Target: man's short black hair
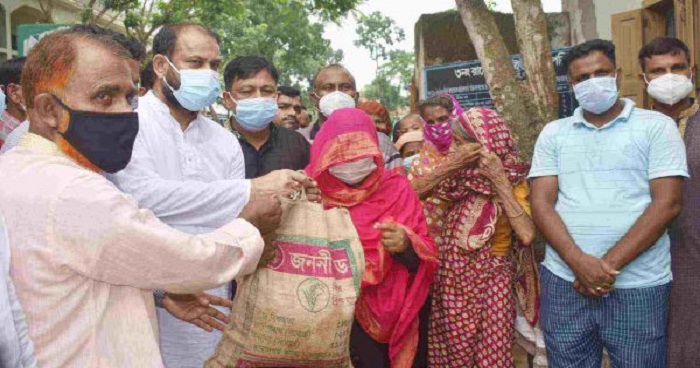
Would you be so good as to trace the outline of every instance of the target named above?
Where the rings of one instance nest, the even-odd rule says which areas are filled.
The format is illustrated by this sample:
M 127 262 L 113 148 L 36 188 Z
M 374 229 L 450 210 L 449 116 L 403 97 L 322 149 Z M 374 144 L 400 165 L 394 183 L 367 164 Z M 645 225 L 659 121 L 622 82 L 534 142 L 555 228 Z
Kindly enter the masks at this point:
M 302 92 L 298 89 L 294 87 L 288 86 L 279 86 L 278 88 L 278 92 L 282 95 L 292 98 L 300 97 L 301 93 Z
M 171 58 L 176 46 L 178 34 L 188 28 L 198 28 L 216 40 L 217 43 L 220 47 L 221 41 L 219 36 L 217 33 L 203 25 L 192 22 L 182 22 L 178 23 L 164 25 L 156 35 L 153 41 L 153 49 L 152 47 L 153 54 L 159 54 Z
M 593 39 L 595 40 L 590 40 L 575 46 L 570 49 L 563 58 L 562 60 L 568 72 L 570 66 L 573 61 L 586 57 L 594 52 L 602 52 L 611 61 L 613 65 L 616 65 L 615 50 L 615 46 L 611 41 L 599 39 Z
M 228 62 L 224 71 L 224 79 L 226 91 L 230 91 L 233 83 L 237 80 L 250 78 L 264 70 L 268 71 L 271 74 L 276 84 L 279 79 L 279 73 L 273 63 L 261 56 L 240 56 Z
M 645 64 L 645 59 L 658 55 L 678 55 L 683 52 L 689 65 L 691 63 L 689 48 L 684 42 L 679 39 L 670 37 L 658 37 L 647 44 L 641 49 L 638 55 L 638 60 L 643 71 Z
M 148 91 L 152 89 L 156 78 L 155 73 L 153 67 L 153 61 L 151 60 L 144 66 L 140 72 L 140 86 L 144 88 Z
M 454 103 L 449 97 L 445 96 L 434 96 L 428 98 L 425 100 L 420 102 L 418 108 L 420 115 L 424 115 L 424 108 L 431 106 L 437 106 L 445 108 L 450 114 L 454 108 Z
M 0 63 L 0 85 L 6 86 L 9 84 L 14 84 L 21 85 L 21 77 L 22 69 L 26 61 L 26 57 L 16 57 L 11 59 L 4 62 Z
M 22 69 L 26 61 L 26 57 L 16 57 L 11 59 L 4 62 L 0 63 L 0 85 L 4 86 L 7 92 L 6 85 L 12 84 L 21 85 L 21 77 Z M 9 96 L 6 95 L 5 100 L 6 105 L 9 101 Z
M 119 32 L 106 28 L 95 25 L 77 25 L 72 27 L 71 26 L 71 31 L 79 33 L 86 33 L 98 35 L 103 35 L 111 37 L 131 54 L 132 59 L 139 61 L 139 62 L 144 60 L 146 56 L 146 48 L 134 37 L 127 36 Z

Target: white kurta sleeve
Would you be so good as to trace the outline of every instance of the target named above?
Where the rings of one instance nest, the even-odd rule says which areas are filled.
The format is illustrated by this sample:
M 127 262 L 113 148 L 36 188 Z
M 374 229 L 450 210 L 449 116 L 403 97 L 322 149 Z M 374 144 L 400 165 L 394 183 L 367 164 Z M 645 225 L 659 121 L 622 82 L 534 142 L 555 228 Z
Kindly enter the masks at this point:
M 144 289 L 161 289 L 177 293 L 190 293 L 212 288 L 254 271 L 262 253 L 264 242 L 257 229 L 243 219 L 236 219 L 211 233 L 198 235 L 190 235 L 174 229 L 160 221 L 151 211 L 139 209 L 134 199 L 123 193 L 101 177 L 85 174 L 62 190 L 60 197 L 56 200 L 49 224 L 48 236 L 56 252 L 56 259 L 78 273 L 106 283 L 131 286 Z
M 0 367 L 36 368 L 33 344 L 29 336 L 26 316 L 18 299 L 14 285 L 9 275 L 10 259 L 10 247 L 3 216 L 0 212 Z
M 164 179 L 158 174 L 156 168 L 158 164 L 151 156 L 148 151 L 148 144 L 140 133 L 135 142 L 131 160 L 127 168 L 116 174 L 108 176 L 110 180 L 121 190 L 133 196 L 138 202 L 140 207 L 153 211 L 158 218 L 173 226 L 183 225 L 216 228 L 220 227 L 237 217 L 249 200 L 251 184 L 249 180 L 244 179 L 244 167 L 242 151 L 233 155 L 230 172 L 226 179 L 208 182 L 191 180 L 184 181 Z

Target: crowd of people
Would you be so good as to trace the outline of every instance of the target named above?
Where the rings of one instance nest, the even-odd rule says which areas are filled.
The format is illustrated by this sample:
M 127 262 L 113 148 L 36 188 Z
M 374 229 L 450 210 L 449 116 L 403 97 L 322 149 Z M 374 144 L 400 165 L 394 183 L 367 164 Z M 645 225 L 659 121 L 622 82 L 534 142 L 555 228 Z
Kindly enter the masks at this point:
M 355 368 L 464 367 L 514 367 L 513 346 L 517 333 L 533 343 L 537 366 L 599 368 L 606 355 L 614 367 L 643 368 L 694 367 L 700 359 L 700 319 L 694 309 L 700 304 L 700 240 L 695 175 L 700 169 L 700 111 L 693 98 L 695 70 L 687 46 L 675 38 L 657 38 L 639 51 L 642 79 L 654 110 L 644 110 L 619 94 L 622 74 L 611 41 L 594 40 L 572 47 L 564 59 L 579 106 L 572 115 L 547 124 L 538 138 L 532 163 L 523 162 L 508 123 L 494 110 L 482 107 L 464 109 L 452 95 L 432 96 L 420 102 L 417 111 L 394 123 L 385 105 L 361 98 L 353 75 L 339 63 L 325 66 L 312 79 L 306 107 L 299 88 L 279 85 L 281 71 L 263 56 L 251 55 L 222 60 L 219 35 L 197 23 L 165 24 L 152 40 L 150 56 L 137 40 L 98 26 L 77 26 L 46 35 L 27 55 L 0 63 L 0 367 L 203 367 L 214 352 L 231 314 L 246 312 L 231 309 L 239 278 L 256 272 L 262 253 L 276 250 L 275 232 L 284 216 L 279 198 L 305 197 L 328 208 L 347 208 L 362 245 L 366 264 L 347 350 Z M 203 113 L 220 100 L 229 112 L 223 127 Z M 539 231 L 547 242 L 544 259 L 538 259 L 534 245 Z

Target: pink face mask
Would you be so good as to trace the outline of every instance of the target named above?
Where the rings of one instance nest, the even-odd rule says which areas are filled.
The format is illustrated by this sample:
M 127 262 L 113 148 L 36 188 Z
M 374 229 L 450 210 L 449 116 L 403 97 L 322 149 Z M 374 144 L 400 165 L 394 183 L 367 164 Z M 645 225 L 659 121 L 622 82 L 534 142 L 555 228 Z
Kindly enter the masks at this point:
M 463 113 L 463 109 L 457 99 L 453 96 L 449 94 L 443 94 L 438 96 L 447 97 L 452 101 L 454 107 L 447 122 L 440 123 L 428 124 L 423 119 L 424 127 L 424 134 L 425 140 L 431 143 L 437 148 L 439 152 L 444 153 L 448 152 L 452 142 L 452 138 L 451 121 Z
M 428 124 L 424 122 L 424 139 L 432 144 L 437 148 L 439 152 L 443 153 L 447 153 L 449 149 L 452 142 L 452 135 L 450 119 L 446 121 L 441 123 Z

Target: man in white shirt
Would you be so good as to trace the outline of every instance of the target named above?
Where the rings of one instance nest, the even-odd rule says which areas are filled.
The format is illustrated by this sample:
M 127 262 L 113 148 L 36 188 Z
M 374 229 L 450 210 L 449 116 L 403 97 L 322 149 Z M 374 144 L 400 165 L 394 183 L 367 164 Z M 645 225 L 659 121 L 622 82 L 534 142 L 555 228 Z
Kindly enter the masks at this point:
M 12 258 L 9 271 L 25 314 L 39 367 L 162 367 L 152 290 L 161 289 L 176 293 L 191 294 L 229 282 L 232 278 L 253 273 L 264 248 L 263 235 L 273 233 L 282 215 L 278 200 L 263 200 L 249 204 L 238 219 L 221 224 L 220 228 L 209 233 L 194 236 L 174 229 L 157 219 L 151 211 L 139 209 L 135 201 L 104 178 L 103 174 L 121 170 L 129 161 L 139 122 L 129 103 L 136 93 L 129 66 L 130 54 L 110 37 L 96 34 L 79 34 L 66 29 L 46 36 L 31 50 L 23 71 L 22 86 L 28 110 L 31 131 L 22 138 L 19 146 L 0 157 L 0 211 L 4 212 Z M 198 319 L 209 320 L 207 308 L 191 309 Z
M 310 133 L 313 127 L 310 123 L 311 119 L 310 115 L 306 107 L 302 105 L 301 107 L 301 111 L 298 117 L 300 127 L 297 131 L 304 136 L 310 143 L 314 143 L 313 142 L 310 137 Z
M 286 196 L 310 183 L 304 174 L 288 170 L 279 170 L 254 180 L 245 180 L 245 164 L 241 148 L 235 136 L 198 112 L 215 102 L 221 93 L 218 70 L 221 63 L 218 35 L 198 24 L 184 23 L 164 26 L 153 40 L 153 68 L 156 76 L 152 90 L 139 99 L 139 113 L 140 128 L 134 147 L 133 155 L 127 168 L 109 178 L 123 191 L 134 196 L 142 206 L 151 210 L 164 222 L 186 233 L 199 234 L 208 232 L 236 218 L 249 199 L 277 195 Z M 165 295 L 163 302 L 168 311 L 158 307 L 161 352 L 167 368 L 201 367 L 213 352 L 222 333 L 204 326 L 207 331 L 176 318 L 180 308 Z M 230 284 L 207 291 L 212 295 L 226 299 L 230 294 Z M 223 328 L 220 323 L 213 321 L 208 327 Z M 229 309 L 219 309 L 227 314 Z
M 10 260 L 10 249 L 4 217 L 0 212 L 0 367 L 35 368 L 36 364 L 33 353 L 33 345 L 28 335 L 28 328 L 26 322 L 26 317 L 17 298 L 15 288 L 9 274 Z
M 25 120 L 19 125 L 9 134 L 8 134 L 6 139 L 4 143 L 0 149 L 0 155 L 19 145 L 20 140 L 22 136 L 26 134 L 29 130 L 29 121 Z

